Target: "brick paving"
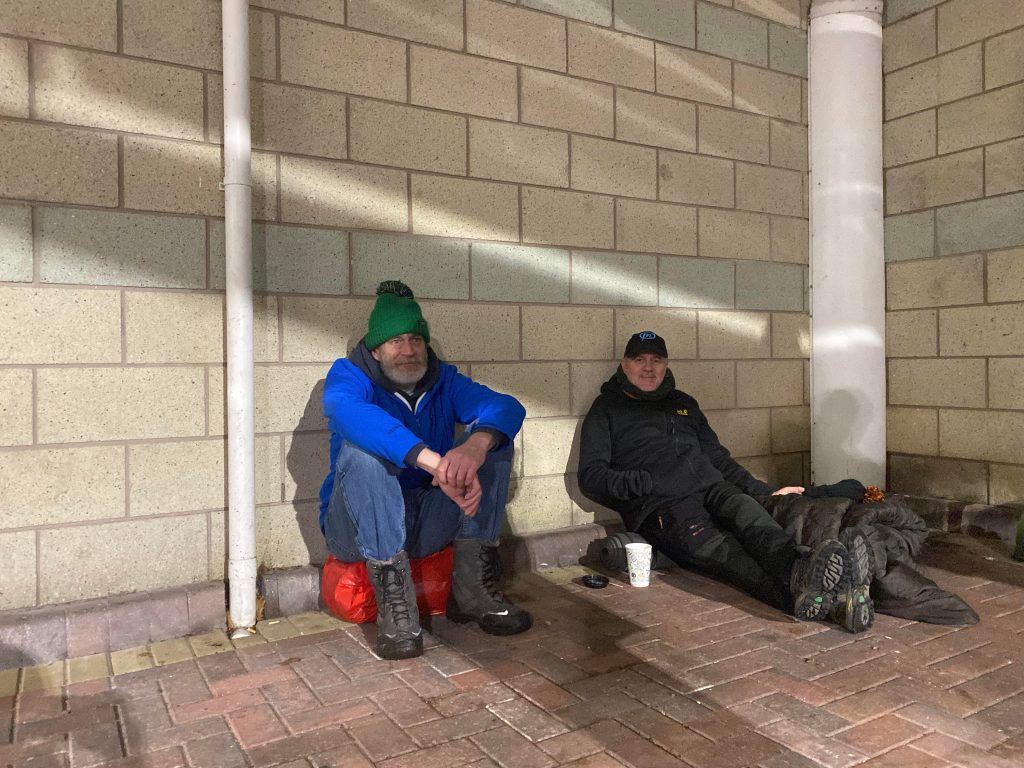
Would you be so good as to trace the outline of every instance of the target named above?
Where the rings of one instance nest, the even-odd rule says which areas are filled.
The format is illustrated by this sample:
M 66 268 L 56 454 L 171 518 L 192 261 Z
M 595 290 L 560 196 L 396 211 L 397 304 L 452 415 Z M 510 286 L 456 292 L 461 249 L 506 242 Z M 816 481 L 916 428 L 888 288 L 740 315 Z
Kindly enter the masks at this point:
M 656 575 L 649 590 L 634 590 L 620 579 L 599 591 L 579 586 L 580 567 L 523 576 L 510 592 L 535 615 L 535 629 L 515 638 L 493 638 L 434 617 L 425 656 L 402 662 L 382 662 L 370 652 L 374 630 L 311 614 L 261 624 L 260 635 L 232 644 L 223 634 L 157 644 L 148 648 L 0 673 L 0 766 L 96 768 L 298 768 L 613 767 L 654 768 L 844 768 L 848 766 L 1024 766 L 1024 568 L 948 534 L 937 537 L 924 558 L 928 575 L 965 597 L 983 619 L 972 629 L 927 625 L 881 616 L 872 631 L 855 637 L 823 624 L 797 623 L 716 582 L 679 570 Z

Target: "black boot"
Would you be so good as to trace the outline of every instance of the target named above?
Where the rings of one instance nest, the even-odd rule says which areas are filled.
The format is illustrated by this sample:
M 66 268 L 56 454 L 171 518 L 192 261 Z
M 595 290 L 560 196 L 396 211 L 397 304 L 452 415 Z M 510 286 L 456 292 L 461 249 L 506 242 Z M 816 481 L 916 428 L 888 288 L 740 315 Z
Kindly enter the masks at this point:
M 875 564 L 872 547 L 864 530 L 858 527 L 845 528 L 840 534 L 840 540 L 846 547 L 849 553 L 847 573 L 829 617 L 835 623 L 852 633 L 864 632 L 873 625 L 874 618 L 873 602 L 870 596 L 870 585 L 874 576 Z
M 486 633 L 497 635 L 514 635 L 528 630 L 532 625 L 532 616 L 509 601 L 496 587 L 500 572 L 500 563 L 496 545 L 484 540 L 455 540 L 454 545 L 454 562 L 452 576 L 452 586 L 446 609 L 446 615 L 450 620 L 460 623 L 476 622 Z
M 794 563 L 790 578 L 790 587 L 794 602 L 793 614 L 796 618 L 804 620 L 823 620 L 827 618 L 846 574 L 848 553 L 845 546 L 835 539 L 828 539 L 819 544 L 813 551 L 801 555 Z
M 404 551 L 400 551 L 390 562 L 371 560 L 366 561 L 367 571 L 376 596 L 377 608 L 377 654 L 382 658 L 392 660 L 416 657 L 423 654 L 423 640 L 419 620 L 414 583 L 412 579 L 408 558 Z

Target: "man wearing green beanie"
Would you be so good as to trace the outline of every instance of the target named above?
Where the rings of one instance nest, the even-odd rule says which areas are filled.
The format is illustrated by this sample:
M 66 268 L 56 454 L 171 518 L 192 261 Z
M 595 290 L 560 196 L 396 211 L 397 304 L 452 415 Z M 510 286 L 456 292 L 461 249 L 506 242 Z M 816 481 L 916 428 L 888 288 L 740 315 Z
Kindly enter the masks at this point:
M 526 410 L 516 399 L 476 383 L 436 357 L 430 346 L 429 327 L 411 290 L 401 281 L 381 282 L 365 336 L 348 357 L 336 360 L 327 376 L 323 400 L 331 435 L 331 466 L 320 492 L 320 525 L 330 552 L 343 563 L 365 561 L 378 605 L 377 655 L 390 660 L 421 655 L 423 643 L 408 560 L 433 554 L 453 542 L 454 558 L 451 593 L 446 612 L 449 619 L 462 623 L 473 622 L 490 634 L 509 635 L 526 631 L 533 624 L 530 615 L 513 604 L 496 588 L 500 565 L 496 548 L 507 502 L 513 442 L 522 425 Z M 462 441 L 454 442 L 456 425 L 464 427 Z

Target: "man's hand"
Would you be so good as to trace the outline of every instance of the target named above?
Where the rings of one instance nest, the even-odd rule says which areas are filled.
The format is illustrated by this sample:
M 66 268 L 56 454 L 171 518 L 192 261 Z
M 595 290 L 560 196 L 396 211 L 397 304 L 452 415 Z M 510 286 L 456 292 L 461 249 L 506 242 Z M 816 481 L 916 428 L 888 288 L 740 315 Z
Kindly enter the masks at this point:
M 465 487 L 439 482 L 435 476 L 434 483 L 450 498 L 456 503 L 466 516 L 473 517 L 478 511 L 482 497 L 482 488 L 475 474 L 469 486 Z
M 448 451 L 441 459 L 434 473 L 436 484 L 440 486 L 449 485 L 464 489 L 468 488 L 472 482 L 476 482 L 477 472 L 486 459 L 487 452 L 494 444 L 494 436 L 485 432 L 474 432 L 464 442 Z
M 805 490 L 804 487 L 794 486 L 782 487 L 771 495 L 803 494 Z

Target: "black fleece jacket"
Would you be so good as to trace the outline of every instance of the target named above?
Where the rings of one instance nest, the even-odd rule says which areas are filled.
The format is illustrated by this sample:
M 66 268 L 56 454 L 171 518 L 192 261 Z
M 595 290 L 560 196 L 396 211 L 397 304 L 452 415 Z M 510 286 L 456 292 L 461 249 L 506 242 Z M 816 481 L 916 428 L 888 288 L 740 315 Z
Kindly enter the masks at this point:
M 754 477 L 731 457 L 729 452 L 720 442 L 694 398 L 678 390 L 673 390 L 660 400 L 639 400 L 628 396 L 614 376 L 601 387 L 601 393 L 591 406 L 582 426 L 578 481 L 584 495 L 618 512 L 629 530 L 636 530 L 649 513 L 675 505 L 682 499 L 697 496 L 702 503 L 704 493 L 713 485 L 724 480 L 732 483 L 745 493 L 752 495 L 769 495 L 776 489 Z

